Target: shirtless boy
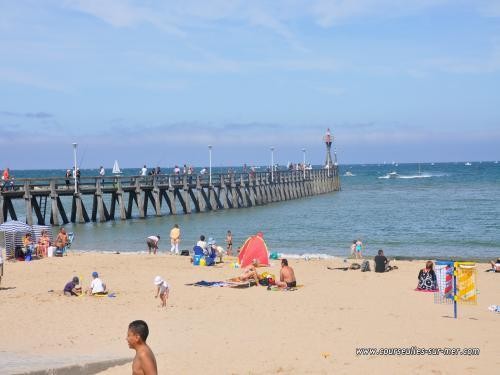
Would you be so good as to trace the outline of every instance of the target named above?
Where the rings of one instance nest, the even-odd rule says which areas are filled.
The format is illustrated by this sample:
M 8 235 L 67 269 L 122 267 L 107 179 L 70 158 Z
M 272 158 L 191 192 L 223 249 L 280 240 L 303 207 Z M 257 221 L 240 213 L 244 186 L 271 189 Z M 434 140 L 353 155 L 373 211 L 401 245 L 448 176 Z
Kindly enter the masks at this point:
M 288 262 L 286 258 L 281 260 L 280 281 L 276 281 L 276 285 L 279 287 L 285 288 L 289 288 L 296 287 L 296 279 L 294 273 L 294 271 L 292 267 L 288 266 Z
M 149 332 L 146 322 L 141 320 L 135 320 L 129 324 L 127 335 L 127 341 L 130 348 L 135 350 L 136 352 L 132 365 L 132 375 L 157 375 L 158 373 L 156 361 L 154 354 L 146 343 Z

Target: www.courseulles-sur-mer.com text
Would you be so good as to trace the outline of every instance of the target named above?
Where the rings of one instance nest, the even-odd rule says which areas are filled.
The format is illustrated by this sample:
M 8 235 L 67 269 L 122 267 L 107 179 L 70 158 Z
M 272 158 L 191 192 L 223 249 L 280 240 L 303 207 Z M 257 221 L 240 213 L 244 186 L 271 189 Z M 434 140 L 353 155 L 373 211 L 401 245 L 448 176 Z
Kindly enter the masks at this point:
M 445 347 L 441 348 L 437 347 L 430 347 L 426 348 L 413 346 L 411 347 L 373 348 L 356 348 L 356 356 L 380 356 L 403 355 L 413 356 L 424 355 L 437 356 L 441 355 L 448 356 L 476 356 L 480 354 L 480 348 L 467 348 Z

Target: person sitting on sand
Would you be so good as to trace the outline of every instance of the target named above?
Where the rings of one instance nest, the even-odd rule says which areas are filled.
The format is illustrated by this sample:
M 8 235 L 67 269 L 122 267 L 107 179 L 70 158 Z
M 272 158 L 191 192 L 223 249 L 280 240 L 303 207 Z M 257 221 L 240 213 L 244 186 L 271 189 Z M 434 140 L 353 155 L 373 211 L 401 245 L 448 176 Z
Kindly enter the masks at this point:
M 127 338 L 128 347 L 137 351 L 132 364 L 132 374 L 153 375 L 157 375 L 158 373 L 156 360 L 154 354 L 146 342 L 149 332 L 146 322 L 141 320 L 137 320 L 130 323 L 128 327 Z
M 427 261 L 424 269 L 421 269 L 418 275 L 418 283 L 417 290 L 433 291 L 437 290 L 437 278 L 433 268 L 434 265 L 432 261 Z
M 257 259 L 253 259 L 252 264 L 249 265 L 243 268 L 243 273 L 239 276 L 239 280 L 242 281 L 254 280 L 256 282 L 256 286 L 259 286 L 259 276 L 257 272 L 256 267 L 258 267 L 259 263 Z
M 42 230 L 41 235 L 42 236 L 38 239 L 38 243 L 36 247 L 36 252 L 38 257 L 46 257 L 47 255 L 48 248 L 50 245 L 50 238 L 46 230 Z
M 23 244 L 23 246 L 22 250 L 26 258 L 32 255 L 35 248 L 35 246 L 33 240 L 31 236 L 31 233 L 26 233 L 22 240 Z
M 196 245 L 197 246 L 199 246 L 205 252 L 207 249 L 207 242 L 205 241 L 205 237 L 204 235 L 200 235 L 200 238 Z
M 288 265 L 288 263 L 287 259 L 281 259 L 280 281 L 276 281 L 276 286 L 280 287 L 281 288 L 292 288 L 296 287 L 296 280 L 293 268 Z
M 106 286 L 99 277 L 98 273 L 94 271 L 92 274 L 92 282 L 91 282 L 89 290 L 87 290 L 87 293 L 91 295 L 107 295 Z
M 81 294 L 81 287 L 79 284 L 79 278 L 75 276 L 73 279 L 66 284 L 63 291 L 65 296 L 80 296 Z
M 500 272 L 500 258 L 497 258 L 496 262 L 492 261 L 490 261 L 491 267 L 490 271 L 495 272 Z
M 375 272 L 380 273 L 387 272 L 393 269 L 390 265 L 389 267 L 389 260 L 384 256 L 384 252 L 381 248 L 379 251 L 378 249 L 378 255 L 374 257 L 375 267 Z
M 169 295 L 170 287 L 168 283 L 160 276 L 156 276 L 154 280 L 154 283 L 157 287 L 155 298 L 159 296 L 162 302 L 161 307 L 167 307 L 167 302 Z
M 149 251 L 149 253 L 150 255 L 152 250 L 154 251 L 152 252 L 156 255 L 158 248 L 158 244 L 160 239 L 160 235 L 154 235 L 147 237 L 147 243 Z

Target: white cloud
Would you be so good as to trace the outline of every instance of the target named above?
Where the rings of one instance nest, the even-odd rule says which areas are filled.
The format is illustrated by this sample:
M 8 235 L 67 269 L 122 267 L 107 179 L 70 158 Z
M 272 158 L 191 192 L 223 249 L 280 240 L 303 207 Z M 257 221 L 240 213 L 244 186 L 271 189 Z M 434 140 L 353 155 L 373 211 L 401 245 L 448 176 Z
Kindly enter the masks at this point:
M 151 24 L 159 29 L 171 34 L 178 36 L 185 36 L 185 33 L 177 27 L 167 14 L 158 14 L 154 8 L 149 8 L 139 5 L 135 5 L 125 0 L 108 0 L 104 1 L 98 0 L 65 0 L 65 6 L 67 7 L 93 16 L 115 27 L 131 27 L 143 23 L 147 23 Z

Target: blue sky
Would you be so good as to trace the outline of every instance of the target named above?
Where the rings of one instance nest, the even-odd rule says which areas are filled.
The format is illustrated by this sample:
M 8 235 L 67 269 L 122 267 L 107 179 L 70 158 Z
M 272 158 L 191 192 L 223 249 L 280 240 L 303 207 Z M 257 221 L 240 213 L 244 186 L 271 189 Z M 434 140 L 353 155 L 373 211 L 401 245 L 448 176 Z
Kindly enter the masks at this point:
M 331 0 L 246 1 L 198 0 L 171 1 L 93 0 L 0 0 L 0 163 L 13 169 L 66 168 L 72 164 L 72 142 L 77 142 L 83 168 L 110 167 L 116 158 L 125 167 L 183 164 L 207 165 L 207 145 L 212 143 L 214 165 L 269 164 L 271 146 L 276 147 L 275 158 L 280 163 L 302 160 L 302 147 L 307 149 L 307 160 L 317 165 L 324 161 L 324 147 L 321 141 L 327 127 L 332 128 L 340 163 L 500 160 L 500 1 L 476 0 Z

